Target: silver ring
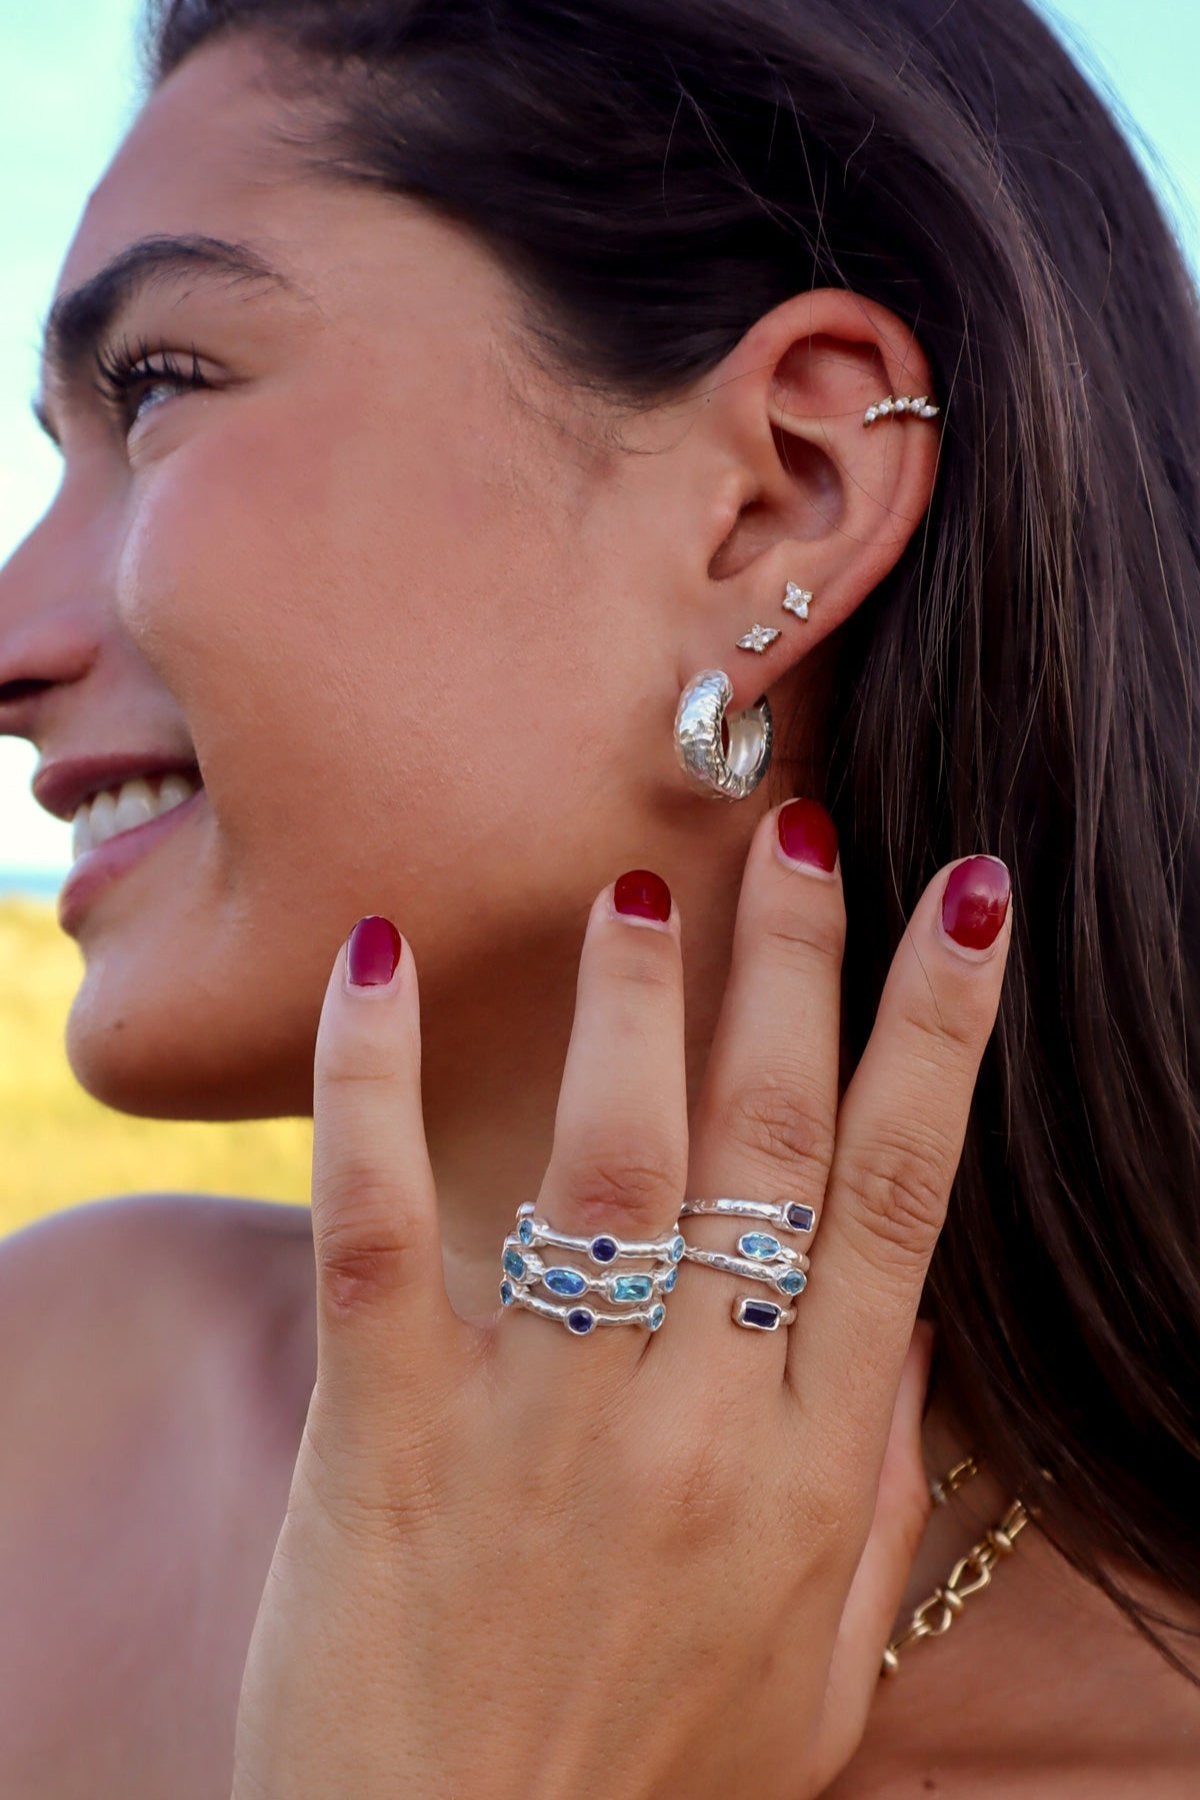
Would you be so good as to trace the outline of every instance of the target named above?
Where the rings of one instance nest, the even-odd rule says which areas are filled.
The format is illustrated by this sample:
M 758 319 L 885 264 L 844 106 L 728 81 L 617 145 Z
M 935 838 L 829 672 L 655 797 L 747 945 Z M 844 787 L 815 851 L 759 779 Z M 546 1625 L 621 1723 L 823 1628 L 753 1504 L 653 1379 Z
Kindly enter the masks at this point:
M 707 1215 L 738 1216 L 761 1220 L 773 1224 L 781 1230 L 796 1233 L 811 1233 L 815 1225 L 815 1211 L 811 1206 L 792 1202 L 773 1203 L 739 1198 L 708 1198 L 685 1201 L 680 1208 L 680 1217 Z
M 561 1298 L 573 1299 L 589 1292 L 600 1294 L 615 1304 L 625 1305 L 651 1302 L 657 1293 L 671 1293 L 677 1282 L 680 1269 L 676 1265 L 645 1271 L 591 1275 L 570 1265 L 547 1265 L 537 1252 L 527 1248 L 518 1237 L 509 1235 L 504 1242 L 502 1257 L 504 1273 L 518 1283 L 528 1284 L 537 1281 Z
M 786 1309 L 773 1302 L 762 1300 L 750 1295 L 741 1295 L 734 1301 L 732 1313 L 735 1322 L 747 1328 L 765 1330 L 777 1330 L 781 1326 L 790 1325 L 795 1319 L 797 1310 L 794 1306 Z
M 676 1232 L 669 1238 L 652 1241 L 625 1241 L 609 1231 L 585 1237 L 558 1232 L 536 1214 L 534 1202 L 524 1202 L 518 1209 L 516 1234 L 523 1247 L 546 1245 L 582 1252 L 597 1264 L 608 1265 L 620 1257 L 647 1257 L 676 1264 L 682 1259 L 686 1241 Z
M 803 1291 L 807 1284 L 807 1273 L 796 1264 L 775 1258 L 759 1261 L 741 1258 L 689 1245 L 685 1252 L 686 1259 L 735 1276 L 772 1283 L 779 1291 L 791 1297 Z
M 560 1320 L 572 1335 L 589 1335 L 597 1326 L 641 1324 L 651 1331 L 657 1331 L 665 1320 L 666 1308 L 660 1300 L 649 1307 L 627 1310 L 619 1314 L 601 1313 L 591 1307 L 569 1304 L 557 1304 L 543 1299 L 523 1286 L 507 1278 L 500 1283 L 501 1302 L 506 1307 L 520 1305 L 544 1317 Z

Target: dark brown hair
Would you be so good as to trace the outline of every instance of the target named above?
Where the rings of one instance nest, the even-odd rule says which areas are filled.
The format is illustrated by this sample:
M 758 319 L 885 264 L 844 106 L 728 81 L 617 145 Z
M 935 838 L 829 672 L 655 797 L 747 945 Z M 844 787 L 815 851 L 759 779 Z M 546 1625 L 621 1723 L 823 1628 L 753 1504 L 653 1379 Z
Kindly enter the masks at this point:
M 844 994 L 849 1047 L 862 1050 L 892 953 L 919 892 L 943 862 L 985 848 L 1015 871 L 1015 937 L 997 1028 L 985 1058 L 961 1169 L 922 1305 L 939 1329 L 934 1376 L 1002 1484 L 1036 1505 L 1050 1542 L 1119 1604 L 1176 1669 L 1189 1671 L 1154 1627 L 1173 1621 L 1130 1595 L 1102 1561 L 1160 1582 L 1191 1609 L 1200 1603 L 1200 1123 L 1196 1096 L 1200 757 L 1197 705 L 1200 346 L 1195 294 L 1154 196 L 1109 114 L 1045 25 L 1021 0 L 309 0 L 149 0 L 140 44 L 151 88 L 201 44 L 231 30 L 258 33 L 275 48 L 280 87 L 312 112 L 317 173 L 413 196 L 470 226 L 519 281 L 542 339 L 572 378 L 623 400 L 649 404 L 707 373 L 772 305 L 813 286 L 849 287 L 910 321 L 934 367 L 944 426 L 942 462 L 927 524 L 895 570 L 840 632 L 829 697 L 826 793 L 840 832 L 851 925 Z

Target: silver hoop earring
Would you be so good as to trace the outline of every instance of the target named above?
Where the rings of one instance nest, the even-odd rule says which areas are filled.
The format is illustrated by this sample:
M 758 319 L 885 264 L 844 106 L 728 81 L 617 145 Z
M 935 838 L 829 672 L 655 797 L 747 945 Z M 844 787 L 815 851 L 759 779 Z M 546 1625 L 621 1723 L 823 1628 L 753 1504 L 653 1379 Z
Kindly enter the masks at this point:
M 772 714 L 765 694 L 750 708 L 728 717 L 727 712 L 734 691 L 731 679 L 724 670 L 710 670 L 699 673 L 683 688 L 676 714 L 674 734 L 677 759 L 691 787 L 712 797 L 738 800 L 748 797 L 762 780 L 770 763 L 773 738 Z M 723 724 L 729 741 L 727 750 L 722 741 Z

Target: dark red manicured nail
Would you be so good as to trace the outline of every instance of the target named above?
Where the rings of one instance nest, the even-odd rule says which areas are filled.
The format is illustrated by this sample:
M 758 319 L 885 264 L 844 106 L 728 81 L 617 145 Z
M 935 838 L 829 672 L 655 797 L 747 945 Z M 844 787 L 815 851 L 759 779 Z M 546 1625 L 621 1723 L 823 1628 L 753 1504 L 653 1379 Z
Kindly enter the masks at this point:
M 982 855 L 970 858 L 959 864 L 949 876 L 942 900 L 942 923 L 947 934 L 954 942 L 968 948 L 979 950 L 987 949 L 995 942 L 1005 921 L 1011 893 L 1011 882 L 1007 866 L 997 858 Z
M 831 873 L 836 865 L 838 850 L 837 832 L 833 820 L 825 808 L 815 801 L 800 798 L 792 800 L 782 807 L 777 815 L 777 829 L 780 846 L 785 856 L 797 863 Z
M 648 870 L 634 870 L 624 874 L 614 883 L 614 908 L 620 914 L 642 917 L 665 923 L 670 919 L 672 902 L 669 886 L 660 876 Z
M 402 938 L 394 925 L 385 917 L 372 915 L 360 919 L 349 935 L 347 946 L 347 967 L 350 984 L 358 986 L 385 985 L 390 982 L 401 956 Z

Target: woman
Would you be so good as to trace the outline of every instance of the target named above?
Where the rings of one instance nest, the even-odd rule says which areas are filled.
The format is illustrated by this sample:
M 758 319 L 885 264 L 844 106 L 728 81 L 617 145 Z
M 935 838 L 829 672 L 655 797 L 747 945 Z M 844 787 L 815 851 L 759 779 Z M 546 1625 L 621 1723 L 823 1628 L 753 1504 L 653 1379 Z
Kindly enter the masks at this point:
M 146 102 L 88 205 L 58 281 L 38 410 L 65 454 L 59 495 L 0 576 L 0 723 L 40 746 L 35 792 L 81 834 L 59 915 L 86 960 L 67 1043 L 80 1082 L 108 1105 L 157 1118 L 315 1115 L 313 1211 L 161 1195 L 83 1207 L 3 1247 L 7 1794 L 108 1796 L 557 1795 L 1193 1795 L 1200 1772 L 1196 871 L 1197 340 L 1193 293 L 1148 187 L 1100 102 L 1021 0 L 426 0 L 162 0 L 145 18 Z M 597 1234 L 650 1294 L 618 1296 Z

